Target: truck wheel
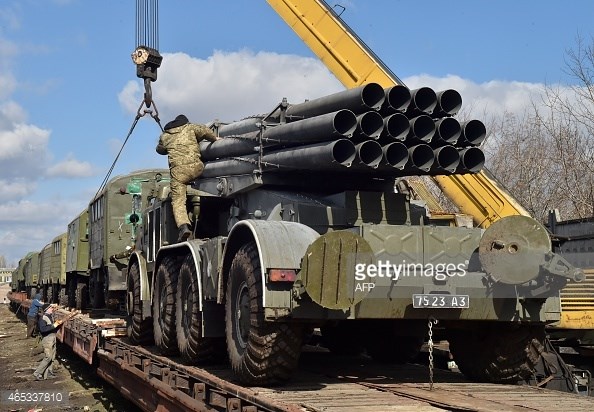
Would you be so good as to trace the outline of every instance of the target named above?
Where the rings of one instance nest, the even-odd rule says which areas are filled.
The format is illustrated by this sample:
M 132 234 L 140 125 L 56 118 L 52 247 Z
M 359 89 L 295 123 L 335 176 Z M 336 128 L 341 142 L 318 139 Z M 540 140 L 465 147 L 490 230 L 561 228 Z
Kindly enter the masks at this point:
M 128 274 L 127 291 L 127 334 L 130 340 L 136 344 L 151 344 L 153 341 L 153 321 L 151 317 L 143 318 L 142 313 L 142 307 L 140 287 L 140 271 L 137 263 L 131 266 Z
M 262 304 L 262 282 L 260 264 L 256 244 L 251 242 L 239 249 L 231 264 L 225 298 L 227 348 L 232 369 L 241 382 L 248 385 L 258 385 L 278 383 L 288 379 L 297 365 L 300 353 L 303 334 L 301 325 L 287 323 L 265 322 Z
M 450 350 L 461 372 L 469 378 L 476 381 L 494 383 L 514 383 L 521 381 L 530 376 L 544 349 L 545 335 L 544 326 L 520 325 L 489 325 L 476 330 L 459 330 L 451 331 L 448 335 Z
M 77 310 L 85 310 L 89 306 L 88 287 L 86 283 L 78 282 L 76 283 L 75 302 L 75 306 Z
M 177 338 L 179 350 L 182 357 L 187 363 L 195 364 L 219 360 L 224 356 L 224 343 L 222 338 L 206 338 L 202 336 L 202 314 L 199 309 L 200 299 L 197 274 L 192 254 L 185 258 L 180 270 L 177 288 L 176 311 L 176 324 Z
M 153 312 L 153 331 L 155 343 L 164 355 L 175 355 L 178 351 L 175 316 L 176 305 L 175 301 L 176 295 L 178 276 L 178 269 L 175 260 L 166 256 L 159 266 L 156 275 L 154 284 L 152 314 Z

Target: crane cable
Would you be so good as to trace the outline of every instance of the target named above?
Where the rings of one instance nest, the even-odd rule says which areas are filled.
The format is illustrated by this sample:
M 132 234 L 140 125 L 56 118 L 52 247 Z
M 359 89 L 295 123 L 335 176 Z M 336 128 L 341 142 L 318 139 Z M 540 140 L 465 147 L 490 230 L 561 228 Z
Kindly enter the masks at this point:
M 162 61 L 162 57 L 158 51 L 158 0 L 136 0 L 136 31 L 135 44 L 136 48 L 132 54 L 132 59 L 137 67 L 137 77 L 142 78 L 144 83 L 144 96 L 137 110 L 136 116 L 126 137 L 120 149 L 94 197 L 94 200 L 105 187 L 122 152 L 134 129 L 140 118 L 148 114 L 155 120 L 162 132 L 163 130 L 159 117 L 158 110 L 152 96 L 151 82 L 156 81 L 157 77 L 157 71 Z

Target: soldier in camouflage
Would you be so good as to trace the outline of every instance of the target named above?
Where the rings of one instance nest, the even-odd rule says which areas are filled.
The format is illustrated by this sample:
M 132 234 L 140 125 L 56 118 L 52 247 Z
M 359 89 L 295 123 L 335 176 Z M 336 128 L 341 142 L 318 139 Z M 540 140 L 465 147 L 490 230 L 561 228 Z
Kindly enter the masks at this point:
M 168 156 L 171 179 L 170 185 L 172 197 L 172 207 L 175 221 L 179 231 L 178 243 L 187 240 L 191 234 L 190 223 L 186 207 L 187 184 L 199 177 L 204 169 L 200 156 L 199 142 L 204 139 L 214 141 L 219 139 L 212 130 L 203 125 L 189 123 L 186 115 L 179 115 L 172 121 L 166 124 L 156 149 L 157 153 Z

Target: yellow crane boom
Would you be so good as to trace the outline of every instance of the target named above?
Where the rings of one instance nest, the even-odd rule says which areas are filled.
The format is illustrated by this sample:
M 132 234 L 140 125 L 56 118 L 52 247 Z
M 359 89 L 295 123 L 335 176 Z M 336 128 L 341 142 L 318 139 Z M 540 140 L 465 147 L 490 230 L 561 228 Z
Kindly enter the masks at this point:
M 336 14 L 322 0 L 267 0 L 270 5 L 311 49 L 345 87 L 351 88 L 372 82 L 381 84 L 384 88 L 403 83 Z M 476 225 L 485 228 L 502 217 L 513 215 L 522 215 L 529 216 L 529 213 L 486 172 L 471 175 L 437 176 L 433 178 L 444 193 L 459 209 L 461 213 L 472 216 Z

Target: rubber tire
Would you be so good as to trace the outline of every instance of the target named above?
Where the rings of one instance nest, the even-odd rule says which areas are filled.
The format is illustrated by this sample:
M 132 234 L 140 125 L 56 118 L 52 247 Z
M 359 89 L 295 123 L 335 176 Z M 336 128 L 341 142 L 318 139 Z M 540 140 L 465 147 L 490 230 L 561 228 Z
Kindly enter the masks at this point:
M 140 273 L 139 266 L 135 263 L 130 268 L 128 275 L 128 281 L 127 292 L 132 294 L 132 308 L 128 308 L 127 325 L 127 334 L 130 340 L 135 344 L 148 345 L 153 343 L 153 321 L 152 317 L 147 317 L 143 319 L 142 312 Z
M 477 330 L 452 331 L 448 335 L 450 350 L 461 372 L 470 379 L 478 382 L 499 383 L 514 383 L 524 380 L 532 375 L 535 366 L 544 350 L 545 330 L 543 325 L 507 325 L 488 325 Z
M 298 363 L 303 335 L 303 326 L 294 324 L 265 321 L 262 303 L 262 281 L 259 256 L 255 242 L 250 242 L 239 249 L 231 263 L 225 296 L 226 328 L 227 349 L 232 369 L 236 377 L 245 385 L 268 385 L 284 382 L 290 378 Z M 242 335 L 238 310 L 250 317 L 243 325 L 244 329 Z
M 224 345 L 224 338 L 202 337 L 202 314 L 199 308 L 200 301 L 199 288 L 196 269 L 193 256 L 189 254 L 184 260 L 179 273 L 176 301 L 176 327 L 178 347 L 180 354 L 186 363 L 193 364 L 199 364 L 219 361 L 225 356 Z
M 352 321 L 342 321 L 337 323 L 328 323 L 322 326 L 320 329 L 322 335 L 321 340 L 322 345 L 328 349 L 333 354 L 341 356 L 356 356 L 362 353 L 364 347 L 361 339 L 362 335 L 359 323 Z
M 85 310 L 89 307 L 89 303 L 88 288 L 87 284 L 82 282 L 77 282 L 76 286 L 75 297 L 75 306 L 77 310 Z
M 153 332 L 155 344 L 164 355 L 176 355 L 179 353 L 178 348 L 175 317 L 176 313 L 176 296 L 178 276 L 178 268 L 175 260 L 169 257 L 165 257 L 159 266 L 155 275 L 152 310 L 153 318 Z

